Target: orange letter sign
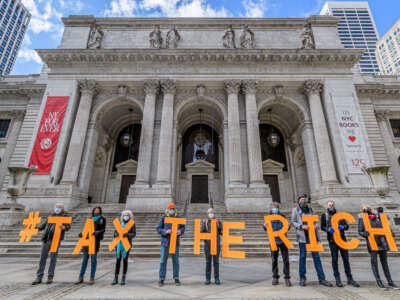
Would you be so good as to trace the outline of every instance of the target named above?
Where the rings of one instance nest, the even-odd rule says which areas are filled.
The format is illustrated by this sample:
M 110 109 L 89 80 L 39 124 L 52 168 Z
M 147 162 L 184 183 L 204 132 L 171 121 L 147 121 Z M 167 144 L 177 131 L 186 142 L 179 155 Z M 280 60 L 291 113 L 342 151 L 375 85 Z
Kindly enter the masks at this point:
M 95 237 L 93 233 L 94 233 L 94 223 L 92 218 L 88 219 L 87 219 L 83 229 L 82 236 L 78 241 L 78 242 L 72 254 L 74 255 L 79 254 L 80 251 L 82 247 L 88 247 L 88 254 L 95 254 Z
M 335 213 L 331 219 L 331 226 L 334 230 L 333 236 L 336 244 L 343 249 L 352 250 L 358 247 L 360 240 L 356 239 L 351 239 L 349 242 L 345 241 L 341 238 L 341 234 L 339 229 L 338 228 L 340 219 L 341 220 L 345 220 L 349 222 L 350 223 L 354 223 L 355 219 L 352 215 L 348 213 L 343 212 L 341 213 Z
M 235 251 L 229 250 L 229 245 L 232 243 L 236 243 L 241 244 L 243 241 L 243 236 L 233 236 L 229 235 L 230 231 L 231 228 L 238 229 L 245 229 L 245 223 L 243 222 L 224 222 L 223 225 L 223 242 L 222 255 L 223 257 L 234 258 L 245 258 L 245 252 L 243 251 Z
M 170 242 L 169 253 L 171 254 L 175 254 L 177 238 L 178 225 L 185 225 L 186 223 L 186 219 L 184 218 L 178 218 L 166 217 L 164 220 L 165 223 L 171 223 L 172 225 L 172 231 L 170 235 Z
M 54 231 L 50 252 L 57 252 L 58 249 L 61 232 L 61 226 L 63 226 L 63 224 L 71 224 L 72 220 L 72 217 L 48 217 L 48 224 L 55 224 Z
M 194 250 L 194 254 L 199 256 L 200 252 L 200 240 L 202 239 L 206 239 L 210 240 L 210 254 L 213 255 L 217 255 L 217 220 L 213 219 L 211 219 L 211 232 L 209 233 L 202 233 L 201 230 L 201 220 L 196 218 L 195 223 L 195 231 Z M 207 220 L 204 221 L 207 222 Z
M 316 215 L 302 215 L 302 219 L 303 223 L 307 223 L 308 227 L 308 232 L 310 244 L 306 244 L 306 249 L 307 251 L 316 252 L 322 252 L 323 250 L 323 245 L 318 243 L 317 241 L 315 229 L 314 224 L 316 222 L 318 222 L 318 216 Z
M 291 248 L 295 247 L 292 244 L 285 235 L 289 228 L 289 224 L 287 220 L 283 217 L 281 215 L 275 214 L 273 215 L 268 215 L 264 217 L 265 222 L 267 225 L 267 231 L 270 243 L 271 250 L 274 251 L 278 250 L 277 247 L 275 237 L 279 237 L 286 246 L 287 248 Z M 271 221 L 275 221 L 276 220 L 282 222 L 282 228 L 278 231 L 273 231 L 272 225 Z
M 122 236 L 130 230 L 135 223 L 131 218 L 127 224 L 126 224 L 124 228 L 122 228 L 121 224 L 118 218 L 115 218 L 113 222 L 114 226 L 116 230 L 119 235 L 116 237 L 114 239 L 109 245 L 109 251 L 112 251 L 117 245 L 120 241 L 121 241 L 126 252 L 130 251 L 131 246 L 128 240 L 128 238 Z
M 371 246 L 372 250 L 376 251 L 379 250 L 375 239 L 375 235 L 384 235 L 386 238 L 390 251 L 398 251 L 397 247 L 394 240 L 386 214 L 382 213 L 380 216 L 382 227 L 380 228 L 375 228 L 371 227 L 370 221 L 367 213 L 363 213 L 362 215 L 365 228 L 369 233 L 368 239 Z

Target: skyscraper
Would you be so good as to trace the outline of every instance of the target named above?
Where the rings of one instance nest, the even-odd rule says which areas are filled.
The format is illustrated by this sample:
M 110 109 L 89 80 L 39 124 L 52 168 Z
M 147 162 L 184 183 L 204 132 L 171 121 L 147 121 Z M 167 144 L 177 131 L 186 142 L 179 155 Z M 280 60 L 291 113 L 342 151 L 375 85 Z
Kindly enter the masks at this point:
M 400 75 L 400 18 L 388 31 L 388 32 L 381 37 L 377 43 L 376 55 L 380 70 L 382 74 L 393 75 Z
M 334 1 L 330 2 L 326 2 L 320 13 L 322 15 L 329 15 L 336 16 L 341 18 L 338 27 L 338 31 L 341 41 L 345 48 L 358 48 L 366 50 L 359 63 L 361 73 L 367 73 L 374 74 L 379 73 L 379 70 L 375 54 L 376 44 L 378 37 L 378 33 L 369 6 L 368 2 L 351 2 Z
M 0 0 L 0 75 L 6 75 L 10 73 L 15 62 L 19 49 L 21 45 L 30 20 L 31 15 L 30 14 L 21 2 L 21 0 Z

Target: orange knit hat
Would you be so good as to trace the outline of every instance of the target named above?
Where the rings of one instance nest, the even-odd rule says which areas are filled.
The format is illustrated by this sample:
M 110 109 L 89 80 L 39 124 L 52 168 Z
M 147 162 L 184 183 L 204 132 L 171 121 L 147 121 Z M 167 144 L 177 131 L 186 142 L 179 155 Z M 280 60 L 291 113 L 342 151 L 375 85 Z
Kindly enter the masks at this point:
M 176 209 L 176 205 L 173 203 L 169 203 L 167 207 L 169 209 L 173 208 Z

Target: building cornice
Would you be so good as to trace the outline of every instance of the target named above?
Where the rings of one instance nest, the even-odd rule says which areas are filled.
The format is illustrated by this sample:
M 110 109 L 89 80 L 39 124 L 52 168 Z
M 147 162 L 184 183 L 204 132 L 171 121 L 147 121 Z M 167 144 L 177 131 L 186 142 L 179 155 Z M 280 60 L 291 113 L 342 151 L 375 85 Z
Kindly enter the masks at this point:
M 392 85 L 378 84 L 374 84 L 370 83 L 372 84 L 357 84 L 355 85 L 357 92 L 360 96 L 364 96 L 383 97 L 389 97 L 394 96 L 398 97 L 400 94 L 400 85 Z
M 37 84 L 31 85 L 21 84 L 17 84 L 4 83 L 0 84 L 0 95 L 24 96 L 27 97 L 38 96 L 42 96 L 44 93 L 46 88 L 46 84 Z

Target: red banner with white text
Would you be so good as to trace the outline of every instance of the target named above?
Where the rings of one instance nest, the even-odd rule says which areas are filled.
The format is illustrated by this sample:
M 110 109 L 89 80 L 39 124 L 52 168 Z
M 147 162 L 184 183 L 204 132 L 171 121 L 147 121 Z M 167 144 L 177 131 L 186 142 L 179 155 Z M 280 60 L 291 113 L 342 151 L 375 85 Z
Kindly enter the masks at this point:
M 57 146 L 60 133 L 69 98 L 67 95 L 63 97 L 48 97 L 37 134 L 30 160 L 29 166 L 33 165 L 37 166 L 37 171 L 33 174 L 49 174 L 51 170 L 52 165 Z

